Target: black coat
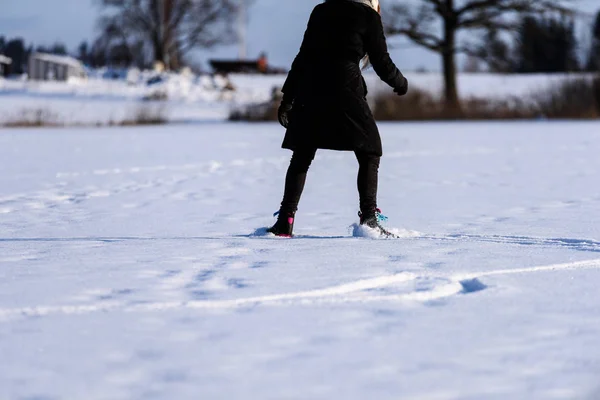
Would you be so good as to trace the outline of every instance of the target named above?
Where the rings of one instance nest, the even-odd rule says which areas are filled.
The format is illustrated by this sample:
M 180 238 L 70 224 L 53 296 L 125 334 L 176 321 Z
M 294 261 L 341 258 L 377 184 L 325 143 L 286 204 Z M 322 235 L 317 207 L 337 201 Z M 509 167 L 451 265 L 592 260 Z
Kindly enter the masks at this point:
M 300 51 L 295 59 L 283 88 L 284 101 L 294 101 L 289 124 L 282 147 L 289 149 L 312 148 L 356 151 L 382 155 L 381 139 L 374 118 L 366 100 L 367 88 L 360 69 L 360 61 L 367 53 L 375 71 L 382 80 L 395 89 L 401 90 L 408 83 L 391 60 L 388 51 L 381 18 L 377 12 L 368 6 L 348 0 L 328 0 L 315 7 L 311 16 Z

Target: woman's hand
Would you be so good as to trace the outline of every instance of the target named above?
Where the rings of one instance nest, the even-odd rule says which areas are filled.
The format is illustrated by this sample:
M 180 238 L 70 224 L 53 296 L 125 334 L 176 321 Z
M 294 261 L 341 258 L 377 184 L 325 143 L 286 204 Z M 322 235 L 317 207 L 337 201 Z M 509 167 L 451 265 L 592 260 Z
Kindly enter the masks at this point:
M 403 85 L 399 87 L 394 89 L 394 91 L 397 95 L 402 96 L 406 95 L 408 91 L 408 81 L 404 76 L 403 79 Z
M 281 104 L 278 110 L 278 118 L 279 122 L 283 127 L 287 129 L 289 124 L 289 118 L 292 107 L 293 104 L 291 102 L 284 100 Z

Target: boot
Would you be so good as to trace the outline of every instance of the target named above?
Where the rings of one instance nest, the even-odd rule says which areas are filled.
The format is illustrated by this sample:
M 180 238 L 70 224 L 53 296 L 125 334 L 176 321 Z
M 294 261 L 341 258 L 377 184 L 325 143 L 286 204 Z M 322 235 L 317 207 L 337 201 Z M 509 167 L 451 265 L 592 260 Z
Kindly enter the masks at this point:
M 276 212 L 274 216 L 278 216 L 276 223 L 271 227 L 266 231 L 280 237 L 286 237 L 290 238 L 293 237 L 293 229 L 295 217 L 295 213 L 291 212 L 280 212 Z
M 381 225 L 381 222 L 386 221 L 388 218 L 381 214 L 381 210 L 378 208 L 371 212 L 359 212 L 360 221 L 360 225 L 366 226 L 374 230 L 383 237 L 390 238 L 397 238 L 397 236 L 386 229 Z

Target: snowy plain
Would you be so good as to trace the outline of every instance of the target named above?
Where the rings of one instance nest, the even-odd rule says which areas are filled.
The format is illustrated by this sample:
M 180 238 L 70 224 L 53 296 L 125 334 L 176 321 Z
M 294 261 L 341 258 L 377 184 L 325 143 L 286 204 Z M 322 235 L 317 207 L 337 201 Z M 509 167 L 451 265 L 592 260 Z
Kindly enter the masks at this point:
M 455 123 L 381 124 L 385 155 L 381 165 L 380 206 L 390 219 L 388 225 L 404 231 L 403 240 L 375 240 L 353 236 L 350 226 L 357 221 L 356 162 L 352 154 L 321 151 L 313 165 L 296 222 L 296 239 L 279 239 L 252 234 L 273 222 L 271 215 L 278 207 L 290 153 L 279 148 L 283 130 L 275 124 L 208 123 L 141 128 L 0 129 L 0 399 L 38 400 L 197 399 L 600 399 L 600 185 L 600 124 L 595 122 L 524 122 L 520 123 Z

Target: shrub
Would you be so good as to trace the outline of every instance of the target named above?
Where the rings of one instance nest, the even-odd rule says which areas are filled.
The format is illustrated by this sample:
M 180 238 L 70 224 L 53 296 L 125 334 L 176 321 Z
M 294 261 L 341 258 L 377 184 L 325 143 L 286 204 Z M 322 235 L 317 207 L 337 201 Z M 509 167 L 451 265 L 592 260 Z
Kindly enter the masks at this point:
M 535 118 L 535 111 L 531 105 L 527 105 L 527 102 L 514 98 L 502 100 L 495 99 L 473 98 L 464 99 L 461 103 L 461 109 L 448 109 L 442 99 L 433 96 L 427 92 L 415 88 L 405 96 L 399 97 L 391 94 L 378 96 L 375 101 L 374 112 L 375 118 L 379 120 L 396 121 L 448 120 L 487 120 Z
M 587 119 L 600 118 L 600 77 L 584 77 L 576 79 L 569 80 L 554 88 L 541 90 L 525 98 L 492 99 L 478 98 L 470 98 L 461 100 L 461 110 L 447 110 L 441 100 L 426 92 L 414 88 L 407 96 L 401 97 L 390 95 L 379 95 L 375 101 L 374 114 L 377 120 L 398 121 L 425 120 L 498 120 L 543 118 L 554 119 Z
M 406 96 L 401 97 L 391 94 L 380 94 L 375 99 L 373 110 L 374 115 L 377 120 L 390 121 L 426 120 L 441 119 L 444 109 L 442 102 L 437 98 L 426 92 L 416 89 L 411 89 Z
M 143 102 L 144 101 L 167 101 L 168 99 L 168 94 L 166 91 L 162 91 L 158 90 L 153 92 L 142 97 Z
M 277 112 L 279 104 L 278 102 L 273 100 L 264 103 L 252 104 L 239 107 L 232 109 L 229 116 L 229 121 L 245 121 L 252 122 L 275 121 L 277 120 Z
M 155 125 L 166 124 L 168 121 L 166 107 L 164 103 L 152 104 L 148 103 L 139 106 L 134 112 L 131 118 L 122 121 L 117 125 L 125 126 L 148 125 Z
M 533 96 L 538 111 L 540 115 L 550 119 L 591 119 L 600 118 L 600 76 L 590 78 L 579 78 L 565 82 L 555 88 L 538 93 Z
M 34 108 L 32 109 L 24 109 L 15 117 L 10 119 L 2 125 L 4 126 L 13 128 L 28 127 L 53 127 L 60 126 L 58 116 L 49 110 L 41 108 Z
M 273 87 L 271 94 L 271 98 L 269 101 L 261 103 L 249 104 L 235 107 L 230 111 L 229 118 L 230 121 L 247 121 L 252 122 L 277 121 L 277 111 L 282 98 L 282 94 L 279 88 Z

